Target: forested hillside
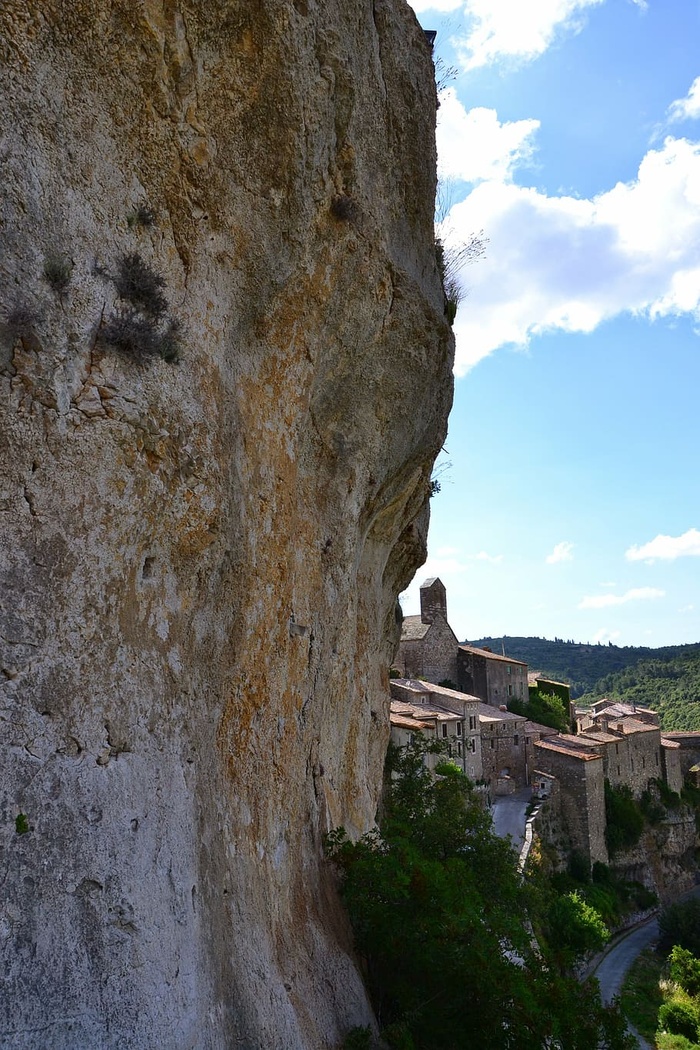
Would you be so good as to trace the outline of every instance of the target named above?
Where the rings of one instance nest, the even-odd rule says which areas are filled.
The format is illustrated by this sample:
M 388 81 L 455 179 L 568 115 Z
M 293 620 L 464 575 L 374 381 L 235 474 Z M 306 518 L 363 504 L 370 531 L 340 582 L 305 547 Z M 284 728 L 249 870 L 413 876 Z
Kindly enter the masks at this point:
M 489 646 L 493 651 L 526 661 L 531 669 L 570 684 L 572 697 L 584 703 L 603 697 L 629 703 L 633 702 L 659 711 L 662 729 L 691 730 L 700 729 L 700 643 L 651 649 L 647 647 L 623 647 L 530 637 L 507 637 L 501 638 L 484 638 L 469 644 Z
M 582 702 L 603 696 L 629 703 L 633 702 L 659 711 L 661 727 L 667 730 L 700 730 L 700 652 L 696 649 L 686 649 L 667 659 L 658 658 L 643 660 L 621 671 L 602 677 L 590 692 L 581 697 Z
M 530 669 L 540 671 L 545 675 L 571 684 L 573 699 L 588 693 L 604 691 L 612 686 L 599 686 L 600 680 L 634 666 L 643 661 L 655 664 L 666 663 L 695 655 L 700 656 L 700 643 L 666 647 L 655 649 L 647 647 L 620 647 L 612 645 L 581 643 L 559 639 L 549 640 L 544 638 L 506 636 L 497 638 L 487 637 L 468 643 L 477 646 L 488 646 L 495 652 L 500 653 L 505 650 L 506 655 L 526 661 Z

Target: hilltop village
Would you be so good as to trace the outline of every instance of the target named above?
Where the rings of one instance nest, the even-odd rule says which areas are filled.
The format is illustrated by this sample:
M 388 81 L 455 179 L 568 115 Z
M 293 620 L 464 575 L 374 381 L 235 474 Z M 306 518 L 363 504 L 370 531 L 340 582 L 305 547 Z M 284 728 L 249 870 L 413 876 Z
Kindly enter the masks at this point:
M 577 852 L 590 864 L 610 862 L 606 839 L 605 782 L 614 788 L 628 787 L 637 800 L 648 790 L 680 793 L 685 778 L 700 761 L 700 733 L 661 732 L 656 711 L 602 700 L 583 710 L 570 702 L 568 685 L 544 678 L 521 660 L 459 642 L 448 623 L 446 590 L 439 577 L 426 580 L 420 590 L 420 615 L 404 617 L 399 648 L 391 681 L 391 740 L 400 747 L 420 736 L 443 741 L 452 761 L 457 763 L 489 802 L 523 788 L 532 788 L 533 798 L 541 803 L 537 821 L 538 834 L 563 854 Z M 572 733 L 563 733 L 507 709 L 512 700 L 527 701 L 531 690 L 558 696 L 569 711 Z M 678 869 L 670 880 L 658 872 L 654 880 L 659 890 L 679 888 Z M 426 760 L 434 765 L 441 756 L 428 755 Z M 693 881 L 689 870 L 679 884 Z M 627 858 L 633 866 L 640 867 L 639 858 Z

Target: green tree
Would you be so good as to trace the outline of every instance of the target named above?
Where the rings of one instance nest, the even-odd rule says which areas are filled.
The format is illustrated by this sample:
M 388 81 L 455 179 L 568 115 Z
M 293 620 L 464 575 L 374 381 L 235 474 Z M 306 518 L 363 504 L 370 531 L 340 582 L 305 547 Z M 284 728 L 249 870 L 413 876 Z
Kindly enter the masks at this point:
M 539 690 L 532 693 L 527 701 L 513 699 L 508 702 L 508 709 L 513 712 L 524 716 L 537 723 L 565 732 L 570 731 L 569 715 L 561 698 L 553 694 Z
M 619 851 L 631 848 L 638 842 L 644 827 L 644 815 L 639 805 L 635 800 L 629 786 L 624 784 L 614 788 L 606 778 L 604 787 L 605 795 L 606 825 L 606 840 L 609 852 L 612 856 Z
M 694 998 L 700 996 L 700 959 L 696 958 L 691 952 L 676 944 L 672 949 L 669 958 L 669 971 L 671 979 L 677 984 L 689 995 Z
M 660 947 L 668 952 L 673 946 L 679 946 L 691 952 L 693 956 L 700 958 L 700 899 L 692 898 L 686 901 L 680 901 L 670 905 L 662 910 L 659 917 Z
M 610 934 L 598 911 L 591 904 L 587 903 L 577 890 L 560 895 L 555 895 L 550 906 L 547 922 L 547 934 L 548 940 L 564 968 L 571 968 L 585 954 L 599 950 L 607 943 Z
M 434 777 L 424 765 L 422 745 L 390 750 L 380 830 L 352 844 L 340 829 L 328 838 L 328 851 L 342 873 L 342 890 L 378 1018 L 389 1044 L 419 1050 L 456 1050 L 471 1046 L 484 1050 L 621 1050 L 626 1047 L 625 1024 L 618 1010 L 601 1006 L 596 981 L 578 982 L 557 969 L 554 958 L 538 947 L 527 917 L 532 900 L 532 889 L 518 874 L 516 856 L 507 842 L 494 836 L 489 817 L 462 771 L 447 762 L 438 766 Z

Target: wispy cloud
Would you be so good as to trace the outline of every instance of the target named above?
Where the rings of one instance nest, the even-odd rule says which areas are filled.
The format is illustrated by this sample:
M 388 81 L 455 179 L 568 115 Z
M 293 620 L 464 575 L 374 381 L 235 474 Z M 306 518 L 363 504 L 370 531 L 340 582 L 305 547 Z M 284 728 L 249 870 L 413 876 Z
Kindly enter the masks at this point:
M 584 597 L 578 605 L 579 609 L 594 609 L 620 605 L 635 601 L 664 598 L 665 591 L 649 587 L 629 589 L 622 595 L 607 594 Z
M 602 644 L 612 641 L 613 642 L 620 637 L 621 633 L 619 630 L 609 630 L 606 628 L 601 628 L 593 635 L 592 640 L 595 643 L 599 642 Z
M 574 543 L 567 541 L 563 541 L 555 545 L 554 549 L 545 559 L 547 564 L 554 564 L 573 560 L 573 556 L 572 552 L 574 547 Z
M 630 561 L 637 561 L 641 560 L 651 562 L 658 560 L 674 560 L 679 557 L 692 556 L 700 556 L 700 531 L 692 528 L 683 534 L 676 537 L 660 534 L 648 543 L 640 546 L 634 545 L 625 552 L 626 559 Z
M 500 564 L 503 560 L 503 554 L 493 555 L 481 550 L 478 554 L 470 556 L 475 560 L 486 562 L 493 564 Z
M 493 350 L 506 345 L 525 348 L 531 337 L 548 331 L 591 332 L 604 321 L 627 311 L 652 319 L 688 314 L 700 317 L 700 143 L 668 137 L 661 148 L 648 151 L 641 162 L 636 178 L 590 199 L 548 195 L 537 190 L 494 178 L 477 184 L 467 198 L 452 207 L 448 219 L 455 243 L 466 242 L 475 230 L 486 230 L 490 241 L 486 256 L 463 275 L 470 294 L 456 318 L 457 374 L 462 374 Z
M 693 82 L 686 97 L 673 101 L 668 110 L 669 121 L 678 122 L 690 119 L 700 119 L 700 75 Z
M 532 61 L 545 52 L 560 31 L 578 32 L 584 24 L 583 13 L 585 9 L 599 4 L 604 0 L 548 0 L 536 3 L 525 3 L 521 0 L 464 0 L 463 11 L 468 26 L 466 34 L 458 46 L 460 60 L 465 69 L 476 69 L 505 59 L 520 62 Z

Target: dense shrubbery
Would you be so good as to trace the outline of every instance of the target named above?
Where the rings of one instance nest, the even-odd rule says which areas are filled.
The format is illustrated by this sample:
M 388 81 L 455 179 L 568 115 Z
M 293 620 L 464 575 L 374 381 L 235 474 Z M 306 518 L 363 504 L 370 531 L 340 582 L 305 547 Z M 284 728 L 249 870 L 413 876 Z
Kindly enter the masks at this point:
M 553 728 L 565 733 L 570 731 L 569 716 L 564 704 L 558 696 L 540 691 L 531 694 L 528 701 L 512 699 L 508 702 L 508 710 L 524 716 L 537 723 Z
M 618 852 L 631 848 L 637 844 L 644 828 L 645 818 L 640 805 L 634 798 L 629 785 L 614 787 L 605 779 L 606 839 L 608 850 L 611 856 Z
M 341 829 L 329 836 L 328 851 L 342 874 L 342 889 L 382 1033 L 390 1046 L 411 1050 L 454 1050 L 469 1045 L 484 1050 L 590 1050 L 594 1047 L 621 1050 L 628 1045 L 619 1011 L 601 1006 L 595 981 L 578 982 L 566 972 L 574 959 L 601 942 L 606 933 L 600 919 L 576 892 L 560 899 L 540 877 L 532 884 L 519 878 L 515 855 L 507 842 L 494 836 L 490 820 L 464 774 L 453 764 L 440 764 L 435 779 L 423 765 L 422 746 L 390 751 L 381 829 L 352 844 Z M 542 937 L 538 946 L 528 914 Z

